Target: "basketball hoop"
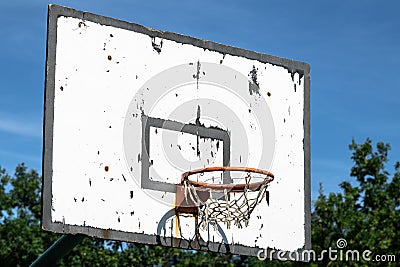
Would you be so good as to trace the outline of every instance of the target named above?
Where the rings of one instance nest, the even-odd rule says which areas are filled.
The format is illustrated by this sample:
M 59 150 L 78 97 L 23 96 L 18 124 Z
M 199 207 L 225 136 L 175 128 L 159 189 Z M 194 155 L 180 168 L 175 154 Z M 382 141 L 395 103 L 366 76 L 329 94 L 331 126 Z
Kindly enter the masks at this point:
M 274 175 L 270 172 L 264 170 L 253 168 L 224 166 L 226 167 L 211 167 L 189 171 L 182 174 L 181 179 L 181 185 L 177 186 L 177 212 L 191 213 L 199 218 L 198 225 L 204 229 L 212 222 L 216 228 L 216 223 L 220 222 L 225 223 L 229 230 L 232 223 L 239 228 L 247 227 L 249 222 L 250 216 L 254 209 L 268 193 L 267 188 L 270 182 L 274 181 Z M 245 183 L 240 183 L 218 184 L 192 180 L 188 178 L 195 174 L 203 175 L 209 172 L 241 172 L 246 173 L 244 177 L 240 178 L 233 178 L 232 180 L 241 179 Z M 257 177 L 258 174 L 263 177 Z M 259 179 L 258 182 L 253 180 Z

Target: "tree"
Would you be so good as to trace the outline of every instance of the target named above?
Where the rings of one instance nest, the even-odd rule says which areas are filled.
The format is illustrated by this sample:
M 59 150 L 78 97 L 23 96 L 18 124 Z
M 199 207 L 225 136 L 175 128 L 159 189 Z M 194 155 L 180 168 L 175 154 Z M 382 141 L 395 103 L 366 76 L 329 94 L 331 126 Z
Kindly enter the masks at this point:
M 347 242 L 347 246 L 342 248 L 361 251 L 368 250 L 373 252 L 372 258 L 376 255 L 386 255 L 391 254 L 400 257 L 400 238 L 398 233 L 400 228 L 400 163 L 396 161 L 392 177 L 386 169 L 390 145 L 378 142 L 374 150 L 371 140 L 367 139 L 362 145 L 353 141 L 350 147 L 354 164 L 350 171 L 351 181 L 345 181 L 340 184 L 341 192 L 324 195 L 321 185 L 318 198 L 314 203 L 312 215 L 312 248 L 318 253 L 325 249 L 337 247 L 336 241 L 343 237 Z M 16 167 L 15 175 L 11 176 L 0 166 L 0 266 L 28 266 L 61 236 L 59 235 L 40 231 L 41 204 L 40 199 L 41 178 L 35 170 L 29 170 L 23 163 Z M 250 257 L 201 252 L 115 241 L 106 241 L 93 238 L 86 238 L 59 262 L 59 266 L 250 266 L 309 266 L 310 263 L 300 263 L 273 261 L 260 261 L 254 257 Z M 323 260 L 311 263 L 312 266 L 366 266 L 386 266 L 389 262 L 330 261 L 326 255 Z
M 312 217 L 313 248 L 318 252 L 329 247 L 337 247 L 336 241 L 343 237 L 347 242 L 345 249 L 363 251 L 368 250 L 372 251 L 371 260 L 376 255 L 400 255 L 400 238 L 399 234 L 400 224 L 400 162 L 395 163 L 394 174 L 391 178 L 386 168 L 390 146 L 381 142 L 376 144 L 376 150 L 373 149 L 371 140 L 367 139 L 363 144 L 357 144 L 354 140 L 349 147 L 352 152 L 352 159 L 354 163 L 349 175 L 355 178 L 355 182 L 345 181 L 340 184 L 342 192 L 338 193 L 330 193 L 328 197 L 323 194 L 321 185 L 319 196 L 314 205 L 314 211 Z M 320 266 L 342 266 L 343 262 L 338 261 L 330 262 L 326 256 L 324 261 L 320 262 Z M 364 266 L 367 262 L 346 262 L 346 266 Z M 368 266 L 386 266 L 388 262 L 368 262 Z
M 27 173 L 27 168 L 23 163 L 16 167 L 15 173 L 13 177 L 9 176 L 4 169 L 0 168 L 0 238 L 0 262 L 2 266 L 27 266 L 31 263 L 49 246 L 57 239 L 57 235 L 50 235 L 41 231 L 39 227 L 41 214 L 40 206 L 40 187 L 41 179 L 36 171 L 31 170 Z
M 16 167 L 15 173 L 12 177 L 0 166 L 0 266 L 28 266 L 60 237 L 60 235 L 40 231 L 41 205 L 41 178 L 35 170 L 29 170 L 23 163 Z M 128 244 L 116 241 L 106 241 L 94 238 L 86 238 L 78 245 L 64 258 L 59 262 L 59 266 L 151 266 L 155 265 L 166 266 L 172 265 L 181 266 L 197 265 L 202 266 L 235 266 L 235 259 L 225 255 L 200 252 L 186 251 L 178 249 L 132 243 Z

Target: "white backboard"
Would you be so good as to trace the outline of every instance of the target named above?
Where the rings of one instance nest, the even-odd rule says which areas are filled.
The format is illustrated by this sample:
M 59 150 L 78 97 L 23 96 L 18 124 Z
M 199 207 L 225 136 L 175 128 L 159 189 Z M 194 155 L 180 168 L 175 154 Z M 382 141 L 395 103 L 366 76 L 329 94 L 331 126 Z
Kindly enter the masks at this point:
M 280 58 L 167 32 L 150 29 L 142 26 L 57 6 L 49 6 L 47 70 L 46 79 L 44 153 L 43 229 L 63 233 L 79 233 L 102 238 L 256 256 L 261 249 L 272 249 L 289 252 L 310 248 L 310 166 L 309 99 L 309 66 L 305 63 Z M 206 246 L 191 238 L 196 233 L 194 218 L 190 216 L 180 216 L 175 213 L 175 192 L 182 173 L 194 169 L 212 166 L 238 166 L 265 169 L 276 175 L 269 188 L 269 201 L 262 201 L 253 212 L 248 226 L 240 229 L 219 224 L 217 229 L 200 230 L 200 235 Z

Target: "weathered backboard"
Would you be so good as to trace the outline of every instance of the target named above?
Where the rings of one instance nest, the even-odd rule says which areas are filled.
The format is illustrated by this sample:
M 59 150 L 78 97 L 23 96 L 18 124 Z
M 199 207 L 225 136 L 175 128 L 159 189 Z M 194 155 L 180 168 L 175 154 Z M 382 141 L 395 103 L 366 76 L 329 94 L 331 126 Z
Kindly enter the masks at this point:
M 48 26 L 43 175 L 43 229 L 61 233 L 82 234 L 103 238 L 210 251 L 228 252 L 236 254 L 255 255 L 263 248 L 289 252 L 310 248 L 310 189 L 309 70 L 308 64 L 236 48 L 177 34 L 151 29 L 138 25 L 58 6 L 50 6 Z M 233 166 L 259 168 L 276 174 L 268 189 L 269 200 L 260 203 L 254 210 L 247 226 L 239 229 L 221 224 L 205 229 L 196 229 L 195 217 L 176 213 L 176 185 L 180 183 L 182 172 L 211 166 Z M 228 183 L 227 178 L 218 183 Z

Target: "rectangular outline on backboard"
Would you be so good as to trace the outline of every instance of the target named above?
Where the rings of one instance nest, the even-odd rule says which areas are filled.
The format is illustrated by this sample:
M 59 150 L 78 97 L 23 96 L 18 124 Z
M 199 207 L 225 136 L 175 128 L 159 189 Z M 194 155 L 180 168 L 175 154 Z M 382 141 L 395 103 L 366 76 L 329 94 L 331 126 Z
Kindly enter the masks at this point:
M 53 147 L 54 108 L 55 82 L 56 46 L 57 40 L 57 21 L 60 16 L 71 17 L 105 25 L 145 34 L 151 37 L 157 37 L 170 40 L 184 44 L 188 44 L 220 53 L 243 57 L 250 59 L 283 67 L 291 73 L 298 73 L 304 75 L 304 112 L 303 116 L 304 138 L 304 189 L 305 197 L 304 201 L 305 221 L 304 229 L 305 237 L 305 246 L 298 250 L 299 254 L 306 250 L 311 249 L 311 212 L 310 163 L 310 66 L 306 63 L 264 54 L 199 39 L 174 33 L 151 29 L 143 26 L 89 13 L 55 5 L 49 5 L 47 26 L 46 71 L 44 103 L 43 156 L 42 172 L 43 176 L 42 199 L 42 217 L 41 226 L 43 230 L 60 233 L 81 234 L 99 238 L 141 243 L 210 251 L 217 252 L 256 256 L 262 248 L 256 248 L 239 245 L 225 245 L 211 242 L 206 245 L 195 242 L 189 242 L 176 238 L 161 238 L 155 235 L 132 233 L 84 226 L 70 225 L 59 222 L 52 222 L 51 218 L 52 200 L 52 181 L 53 171 L 52 167 Z M 300 259 L 305 262 L 310 259 Z M 271 248 L 266 251 L 272 252 Z M 283 257 L 283 253 L 278 254 Z M 276 258 L 276 252 L 273 257 Z
M 196 135 L 201 138 L 210 138 L 219 140 L 223 142 L 223 166 L 230 166 L 230 137 L 227 131 L 213 127 L 206 127 L 201 125 L 187 124 L 175 121 L 149 117 L 143 114 L 141 115 L 142 126 L 142 133 L 141 174 L 141 188 L 176 193 L 176 185 L 150 180 L 149 176 L 150 160 L 150 128 L 152 127 Z M 224 183 L 227 183 L 230 179 L 228 175 L 224 172 Z

